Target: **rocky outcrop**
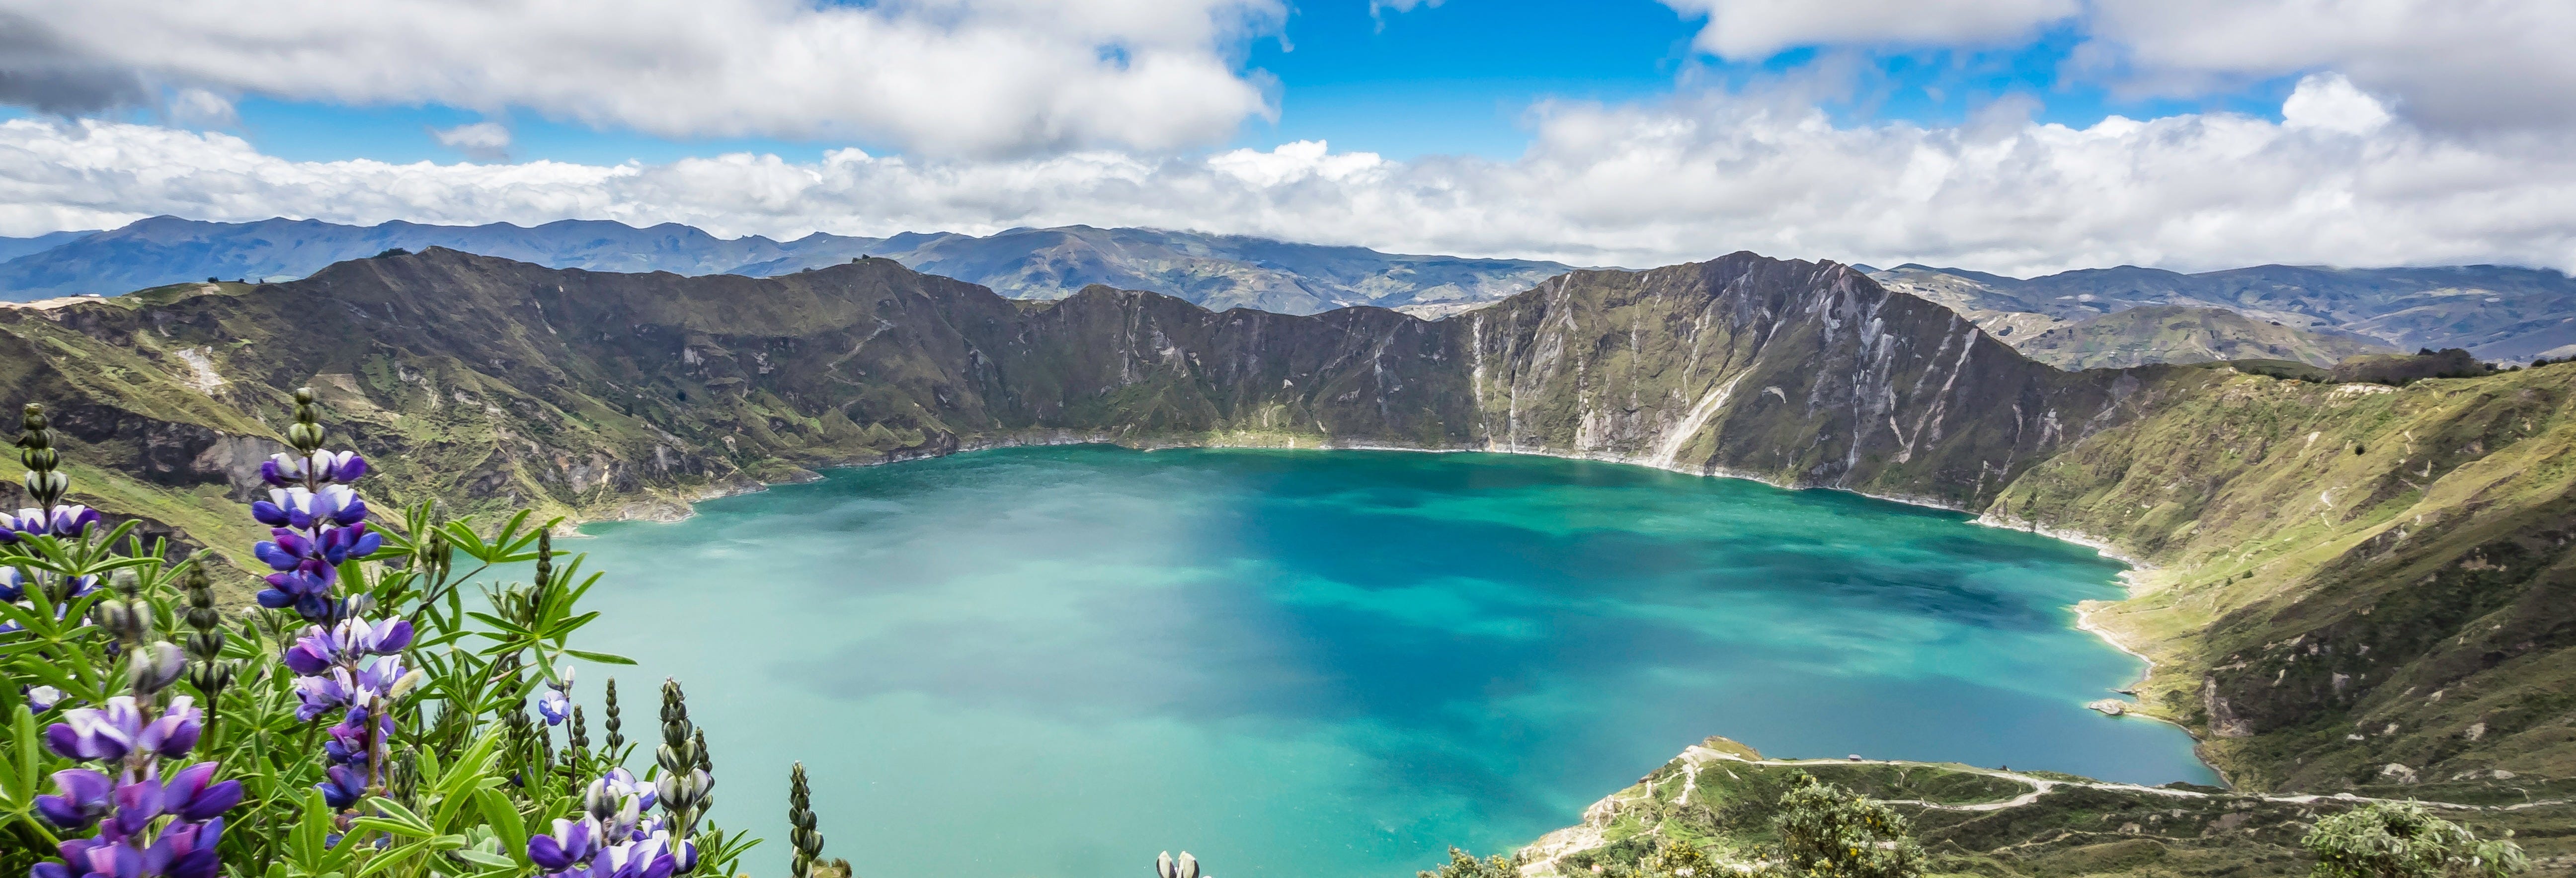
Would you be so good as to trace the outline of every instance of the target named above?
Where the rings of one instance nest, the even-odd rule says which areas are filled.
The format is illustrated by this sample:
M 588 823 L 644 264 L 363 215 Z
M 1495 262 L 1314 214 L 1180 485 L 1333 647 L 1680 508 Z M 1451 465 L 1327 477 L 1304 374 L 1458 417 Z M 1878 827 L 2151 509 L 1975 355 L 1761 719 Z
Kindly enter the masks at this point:
M 1742 252 L 1713 262 L 1636 272 L 1575 272 L 1499 304 L 1442 322 L 1466 334 L 1463 358 L 1475 389 L 1483 448 L 1606 457 L 1698 472 L 1747 475 L 1786 485 L 1847 488 L 1968 508 L 1980 506 L 2024 467 L 2096 428 L 2131 416 L 2120 406 L 2135 382 L 2115 375 L 2072 375 L 2029 361 L 1937 304 L 1888 291 L 1845 265 L 1773 260 Z

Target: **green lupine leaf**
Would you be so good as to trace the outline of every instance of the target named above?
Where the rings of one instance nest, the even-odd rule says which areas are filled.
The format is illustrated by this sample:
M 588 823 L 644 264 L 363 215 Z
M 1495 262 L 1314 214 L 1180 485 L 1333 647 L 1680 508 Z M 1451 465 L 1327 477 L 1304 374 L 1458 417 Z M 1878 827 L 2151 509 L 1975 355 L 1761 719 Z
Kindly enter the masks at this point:
M 563 654 L 579 659 L 601 664 L 614 665 L 633 665 L 637 664 L 636 660 L 613 654 L 568 648 L 563 650 Z

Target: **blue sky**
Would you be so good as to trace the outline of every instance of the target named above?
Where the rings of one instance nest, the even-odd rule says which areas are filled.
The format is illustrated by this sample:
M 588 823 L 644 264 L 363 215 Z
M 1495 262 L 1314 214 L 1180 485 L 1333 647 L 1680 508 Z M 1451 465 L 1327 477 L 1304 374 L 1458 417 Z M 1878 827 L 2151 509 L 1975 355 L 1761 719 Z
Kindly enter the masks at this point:
M 1529 142 L 1531 107 L 1545 100 L 1639 103 L 1695 88 L 1755 89 L 1793 77 L 1822 77 L 1829 81 L 1820 104 L 1846 125 L 1890 121 L 1953 126 L 2001 97 L 2031 101 L 2035 120 L 2083 127 L 2114 113 L 2143 118 L 2216 110 L 2275 118 L 2297 76 L 2269 77 L 2209 95 L 2121 99 L 2101 84 L 2060 75 L 2079 36 L 2069 27 L 2038 29 L 2009 45 L 1966 47 L 1800 47 L 1756 61 L 1719 59 L 1691 45 L 1706 20 L 1652 0 L 1461 0 L 1407 10 L 1373 9 L 1363 0 L 1308 0 L 1292 7 L 1283 32 L 1249 41 L 1237 54 L 1241 71 L 1273 77 L 1278 120 L 1246 119 L 1225 146 L 1266 148 L 1291 140 L 1326 140 L 1337 150 L 1370 151 L 1403 160 L 1428 155 L 1518 156 Z M 877 153 L 900 152 L 895 145 L 863 139 L 677 138 L 554 119 L 524 108 L 489 114 L 437 104 L 357 104 L 251 96 L 237 100 L 235 130 L 272 156 L 294 160 L 455 161 L 460 153 L 436 142 L 429 132 L 493 118 L 512 128 L 509 158 L 601 164 L 666 162 L 689 156 L 748 151 L 810 161 L 829 149 L 854 145 Z

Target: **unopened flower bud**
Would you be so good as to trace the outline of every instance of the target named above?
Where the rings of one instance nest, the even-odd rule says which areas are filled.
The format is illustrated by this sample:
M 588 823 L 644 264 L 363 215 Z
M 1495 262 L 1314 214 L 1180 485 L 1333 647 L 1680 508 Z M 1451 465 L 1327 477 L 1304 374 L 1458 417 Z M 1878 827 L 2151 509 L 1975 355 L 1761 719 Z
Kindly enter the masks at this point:
M 230 686 L 234 678 L 235 670 L 233 663 L 226 661 L 201 661 L 191 665 L 187 677 L 190 684 L 211 698 Z
M 25 476 L 24 483 L 31 496 L 47 501 L 58 498 L 68 490 L 68 476 L 58 471 L 30 471 Z
M 92 610 L 92 620 L 102 629 L 121 642 L 132 643 L 139 642 L 143 636 L 143 628 L 141 616 L 135 605 L 119 600 L 110 599 L 99 601 Z
M 186 636 L 186 649 L 192 657 L 202 660 L 211 660 L 220 657 L 222 648 L 227 636 L 225 631 L 220 628 L 208 626 Z
M 178 681 L 186 670 L 185 656 L 178 647 L 167 642 L 156 642 L 134 654 L 132 685 L 138 695 L 152 695 Z
M 387 690 L 386 697 L 399 699 L 415 689 L 425 681 L 426 675 L 424 670 L 416 668 L 405 673 L 394 682 Z

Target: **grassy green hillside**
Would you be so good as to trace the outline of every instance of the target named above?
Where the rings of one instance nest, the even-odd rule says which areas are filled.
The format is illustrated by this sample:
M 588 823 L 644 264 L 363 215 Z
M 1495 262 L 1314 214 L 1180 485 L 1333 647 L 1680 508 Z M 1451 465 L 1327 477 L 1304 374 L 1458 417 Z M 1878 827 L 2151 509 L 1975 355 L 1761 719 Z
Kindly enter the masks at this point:
M 2150 415 L 2096 434 L 2017 479 L 1988 511 L 1990 517 L 2097 535 L 2149 564 L 2132 599 L 2094 610 L 2093 619 L 2159 663 L 2143 695 L 2146 708 L 2200 730 L 2213 763 L 2253 788 L 2337 789 L 2361 783 L 2515 775 L 2576 776 L 2576 656 L 2565 649 L 2576 632 L 2576 583 L 2566 545 L 2576 533 L 2576 367 L 2552 366 L 2473 379 L 2436 379 L 2395 388 L 2282 381 L 2220 369 L 2170 370 L 2154 385 Z
M 2018 341 L 2017 348 L 2026 356 L 2063 369 L 2120 368 L 2158 363 L 2182 364 L 2232 360 L 2265 359 L 2292 360 L 2319 366 L 2331 366 L 2353 356 L 2396 353 L 2395 349 L 2373 339 L 2309 330 L 2251 318 L 2232 310 L 2165 305 L 2137 307 L 2060 326 Z
M 2272 795 L 2175 784 L 2160 788 L 2107 783 L 2066 775 L 1940 763 L 1768 758 L 1736 742 L 1714 737 L 1585 810 L 1582 823 L 1550 834 L 1513 854 L 1528 878 L 1633 875 L 1636 863 L 1664 843 L 1698 845 L 1733 872 L 1754 869 L 1777 840 L 1771 823 L 1780 797 L 1799 772 L 1888 802 L 1909 821 L 1934 873 L 2043 878 L 2084 875 L 2196 876 L 2239 878 L 2305 873 L 2310 861 L 2297 842 L 2318 819 L 2375 799 L 2405 799 L 2425 790 L 2383 786 L 2341 796 Z M 2438 793 L 2454 802 L 2439 813 L 2490 838 L 2513 832 L 2542 874 L 2560 874 L 2576 863 L 2576 842 L 2565 830 L 2576 821 L 2576 781 L 2514 787 L 2487 782 L 2446 784 Z

